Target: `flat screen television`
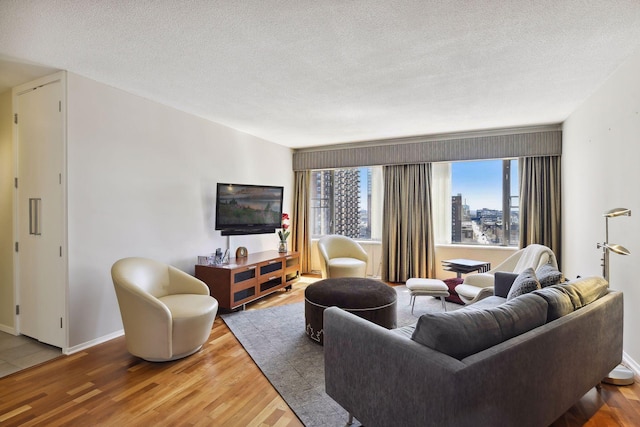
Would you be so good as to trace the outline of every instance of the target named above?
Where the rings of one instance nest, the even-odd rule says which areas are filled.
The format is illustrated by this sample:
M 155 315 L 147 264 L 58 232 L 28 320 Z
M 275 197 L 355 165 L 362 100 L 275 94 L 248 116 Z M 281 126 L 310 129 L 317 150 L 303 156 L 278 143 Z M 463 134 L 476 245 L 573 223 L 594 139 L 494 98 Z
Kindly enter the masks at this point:
M 281 223 L 283 199 L 283 187 L 273 186 L 235 184 L 217 183 L 215 229 L 221 231 L 221 235 L 236 235 L 273 233 L 276 229 L 281 227 Z

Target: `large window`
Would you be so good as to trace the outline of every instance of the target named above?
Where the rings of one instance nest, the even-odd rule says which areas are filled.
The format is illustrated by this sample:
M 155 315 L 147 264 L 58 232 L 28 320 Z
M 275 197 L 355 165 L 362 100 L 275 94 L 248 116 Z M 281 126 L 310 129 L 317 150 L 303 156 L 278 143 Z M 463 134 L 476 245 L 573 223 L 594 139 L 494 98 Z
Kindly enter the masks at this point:
M 329 234 L 341 234 L 355 239 L 368 240 L 379 240 L 381 233 L 382 193 L 382 167 L 362 167 L 356 168 L 321 170 L 312 171 L 311 178 L 311 204 L 310 221 L 312 237 L 316 238 Z
M 451 243 L 490 245 L 517 246 L 519 242 L 519 208 L 518 159 L 513 159 L 499 160 L 457 162 L 451 163 Z
M 434 229 L 437 243 L 515 246 L 519 245 L 519 206 L 518 159 L 500 160 L 434 163 L 434 182 L 432 190 Z M 382 231 L 382 204 L 383 190 L 382 167 L 363 167 L 359 168 L 320 170 L 311 171 L 311 203 L 310 222 L 312 238 L 317 238 L 329 234 L 339 234 L 362 240 L 380 240 Z

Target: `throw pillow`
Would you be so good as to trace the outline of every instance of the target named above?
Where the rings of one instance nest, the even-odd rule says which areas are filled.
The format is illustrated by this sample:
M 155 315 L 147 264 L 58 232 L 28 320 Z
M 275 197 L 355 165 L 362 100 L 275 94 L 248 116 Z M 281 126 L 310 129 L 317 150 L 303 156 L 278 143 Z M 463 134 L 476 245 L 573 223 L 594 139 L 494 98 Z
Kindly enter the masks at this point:
M 548 304 L 545 299 L 532 293 L 528 293 L 518 298 L 513 299 L 493 308 L 488 310 L 496 319 L 500 327 L 503 341 L 507 340 L 533 329 L 546 323 L 547 319 Z
M 554 286 L 564 291 L 570 298 L 573 304 L 575 310 L 587 305 L 604 295 L 608 292 L 608 283 L 604 278 L 596 276 L 591 277 L 580 278 L 562 285 L 556 285 Z
M 504 298 L 507 298 L 509 292 L 515 280 L 519 274 L 515 273 L 496 271 L 494 277 L 494 295 Z
M 558 287 L 560 286 L 551 285 L 551 286 L 534 291 L 531 293 L 542 297 L 548 302 L 547 322 L 550 322 L 574 311 L 574 306 L 571 299 L 568 294 Z
M 562 274 L 556 267 L 549 263 L 546 263 L 537 268 L 535 272 L 537 278 L 542 288 L 560 283 L 562 278 Z
M 506 299 L 509 300 L 541 288 L 534 271 L 533 268 L 527 268 L 518 275 L 510 289 Z

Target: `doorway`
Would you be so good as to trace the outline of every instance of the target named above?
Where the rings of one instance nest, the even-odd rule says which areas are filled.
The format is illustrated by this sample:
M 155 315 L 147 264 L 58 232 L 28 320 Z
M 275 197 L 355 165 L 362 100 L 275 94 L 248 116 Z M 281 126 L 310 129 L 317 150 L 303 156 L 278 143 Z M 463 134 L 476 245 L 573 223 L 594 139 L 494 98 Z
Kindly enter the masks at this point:
M 16 212 L 14 221 L 16 230 L 16 268 L 15 272 L 16 294 L 16 329 L 19 333 L 57 347 L 64 347 L 66 342 L 65 314 L 66 310 L 66 222 L 65 194 L 66 186 L 65 159 L 65 131 L 64 102 L 65 86 L 64 73 L 58 73 L 14 89 L 14 113 L 17 179 L 16 184 Z

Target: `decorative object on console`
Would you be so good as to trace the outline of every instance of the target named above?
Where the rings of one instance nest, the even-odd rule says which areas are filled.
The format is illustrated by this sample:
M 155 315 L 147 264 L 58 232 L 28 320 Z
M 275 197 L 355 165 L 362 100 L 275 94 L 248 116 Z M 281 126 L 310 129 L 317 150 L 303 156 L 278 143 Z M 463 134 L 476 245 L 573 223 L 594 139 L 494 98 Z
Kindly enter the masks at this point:
M 281 224 L 281 229 L 277 232 L 279 237 L 278 252 L 281 253 L 285 253 L 288 251 L 287 244 L 287 239 L 290 234 L 290 231 L 288 231 L 289 225 L 288 221 L 290 220 L 288 213 L 282 213 Z
M 248 255 L 248 251 L 246 247 L 240 246 L 242 247 L 238 247 L 236 251 L 236 258 L 246 258 Z
M 630 255 L 630 251 L 621 245 L 609 243 L 608 230 L 608 219 L 620 216 L 631 216 L 631 210 L 626 208 L 614 208 L 604 213 L 605 223 L 605 240 L 603 244 L 598 243 L 597 248 L 602 250 L 602 258 L 603 276 L 609 283 L 609 252 L 611 251 L 617 254 L 624 255 Z M 603 382 L 615 385 L 629 385 L 634 383 L 634 372 L 622 365 L 618 365 L 608 376 L 603 379 Z
M 225 263 L 226 259 L 228 263 L 228 248 L 223 255 L 221 248 L 217 248 L 215 253 L 211 255 L 210 259 L 208 264 L 213 265 L 221 265 Z

